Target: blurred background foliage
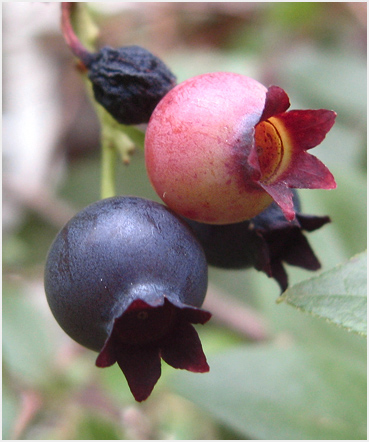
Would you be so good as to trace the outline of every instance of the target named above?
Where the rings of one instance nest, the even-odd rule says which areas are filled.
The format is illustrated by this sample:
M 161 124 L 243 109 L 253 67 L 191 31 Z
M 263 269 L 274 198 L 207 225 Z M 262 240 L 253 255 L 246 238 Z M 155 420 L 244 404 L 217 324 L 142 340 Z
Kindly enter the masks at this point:
M 56 233 L 75 212 L 100 198 L 100 147 L 98 122 L 72 57 L 59 32 L 60 7 L 58 3 L 3 3 L 3 414 L 3 439 L 106 439 L 366 439 L 366 339 L 284 305 L 275 303 L 280 291 L 275 281 L 256 271 L 225 271 L 210 269 L 209 295 L 204 306 L 215 313 L 209 324 L 198 329 L 211 369 L 210 374 L 196 375 L 163 366 L 163 374 L 149 400 L 136 404 L 118 367 L 101 370 L 94 366 L 96 354 L 77 345 L 62 332 L 48 309 L 43 288 L 43 268 L 47 250 Z M 333 222 L 308 237 L 326 271 L 366 248 L 366 2 L 237 2 L 183 3 L 107 2 L 86 4 L 100 31 L 98 45 L 142 45 L 162 58 L 181 81 L 199 73 L 226 70 L 254 77 L 266 85 L 275 84 L 287 90 L 293 108 L 328 108 L 338 112 L 337 122 L 323 143 L 312 152 L 326 163 L 335 176 L 339 187 L 334 191 L 300 191 L 304 213 L 331 216 Z M 145 174 L 143 150 L 136 148 L 129 165 L 119 164 L 117 172 L 118 194 L 132 194 L 157 200 Z M 291 285 L 308 278 L 312 273 L 288 266 Z

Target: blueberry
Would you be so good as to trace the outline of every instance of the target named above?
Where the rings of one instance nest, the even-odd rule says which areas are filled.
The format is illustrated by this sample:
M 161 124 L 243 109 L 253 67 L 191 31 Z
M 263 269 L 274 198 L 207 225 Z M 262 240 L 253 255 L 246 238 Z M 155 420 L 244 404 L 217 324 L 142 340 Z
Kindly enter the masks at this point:
M 55 318 L 64 331 L 78 343 L 100 353 L 95 364 L 103 368 L 118 362 L 137 401 L 142 401 L 149 396 L 161 373 L 161 358 L 175 368 L 181 368 L 196 372 L 204 372 L 209 370 L 197 333 L 191 323 L 204 323 L 212 316 L 201 308 L 207 289 L 207 265 L 203 249 L 185 222 L 161 204 L 137 197 L 113 197 L 92 204 L 73 217 L 57 235 L 48 253 L 45 270 L 45 289 L 49 305 Z
M 304 235 L 304 231 L 310 232 L 318 229 L 331 220 L 328 216 L 318 216 L 302 214 L 300 202 L 297 192 L 293 189 L 293 202 L 296 218 L 292 221 L 287 221 L 281 209 L 276 203 L 272 203 L 269 207 L 252 219 L 238 223 L 225 225 L 213 225 L 200 223 L 191 220 L 187 221 L 203 246 L 209 264 L 216 267 L 228 269 L 242 269 L 253 267 L 266 273 L 269 277 L 273 277 L 278 283 L 283 292 L 288 286 L 288 277 L 283 265 L 283 262 L 310 270 L 316 270 L 320 268 L 320 264 Z

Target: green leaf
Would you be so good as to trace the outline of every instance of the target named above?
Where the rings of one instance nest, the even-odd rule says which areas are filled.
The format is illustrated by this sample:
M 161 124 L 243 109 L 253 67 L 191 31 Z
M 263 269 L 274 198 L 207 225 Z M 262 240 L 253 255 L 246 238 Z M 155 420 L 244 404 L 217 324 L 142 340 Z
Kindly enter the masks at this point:
M 266 345 L 240 346 L 209 358 L 210 374 L 194 374 L 186 372 L 176 373 L 173 377 L 173 388 L 180 394 L 196 403 L 218 420 L 244 435 L 249 439 L 274 440 L 346 440 L 355 440 L 366 439 L 366 377 L 365 354 L 358 354 L 349 350 L 344 355 L 334 344 L 330 347 L 317 345 L 297 345 L 287 340 L 278 345 Z
M 286 290 L 283 295 L 279 298 L 278 302 L 284 301 L 293 306 L 304 311 L 328 320 L 351 331 L 353 331 L 363 335 L 367 335 L 367 323 L 366 319 L 367 305 L 367 292 L 366 288 L 367 282 L 366 274 L 367 264 L 367 258 L 366 251 L 355 256 L 348 262 L 324 273 L 317 277 L 301 282 Z

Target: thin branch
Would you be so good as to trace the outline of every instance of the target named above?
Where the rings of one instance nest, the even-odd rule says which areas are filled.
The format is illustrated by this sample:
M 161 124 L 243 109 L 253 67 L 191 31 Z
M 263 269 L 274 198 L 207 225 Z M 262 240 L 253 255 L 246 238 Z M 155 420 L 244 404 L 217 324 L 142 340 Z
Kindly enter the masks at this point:
M 31 421 L 42 407 L 43 403 L 42 399 L 39 393 L 32 390 L 22 391 L 20 410 L 16 418 L 12 436 L 12 440 L 19 440 Z
M 72 51 L 75 56 L 81 60 L 86 67 L 89 66 L 93 58 L 93 54 L 89 52 L 85 46 L 81 42 L 74 31 L 71 22 L 71 15 L 73 10 L 76 6 L 76 2 L 62 2 L 61 5 L 62 10 L 61 21 L 61 27 L 64 38 L 67 44 Z
M 225 326 L 246 338 L 255 341 L 262 341 L 268 338 L 267 328 L 265 322 L 259 313 L 255 310 L 219 292 L 214 286 L 210 285 L 208 291 L 203 307 L 208 310 L 213 314 L 213 321 Z
M 8 193 L 12 198 L 12 199 L 36 213 L 52 225 L 59 229 L 76 214 L 77 210 L 70 205 L 68 203 L 57 198 L 44 188 L 40 189 L 37 189 L 37 192 L 29 189 L 22 183 L 17 182 L 5 176 L 3 178 L 3 189 L 4 193 Z

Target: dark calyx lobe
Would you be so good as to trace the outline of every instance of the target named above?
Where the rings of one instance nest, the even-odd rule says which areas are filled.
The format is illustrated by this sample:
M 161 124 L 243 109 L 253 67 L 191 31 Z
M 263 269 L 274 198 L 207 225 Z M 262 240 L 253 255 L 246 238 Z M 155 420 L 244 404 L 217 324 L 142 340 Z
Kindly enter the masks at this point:
M 128 125 L 135 124 L 147 123 L 155 107 L 168 91 L 176 85 L 176 78 L 164 63 L 157 57 L 145 49 L 138 46 L 128 46 L 117 49 L 105 47 L 92 57 L 88 66 L 89 72 L 88 76 L 92 83 L 95 99 L 120 123 Z
M 283 265 L 284 263 L 310 270 L 316 270 L 320 269 L 320 264 L 303 232 L 315 231 L 331 221 L 328 216 L 321 216 L 307 215 L 300 213 L 300 202 L 297 194 L 294 189 L 293 194 L 294 209 L 297 217 L 292 221 L 287 221 L 278 205 L 274 202 L 260 214 L 253 218 L 244 222 L 227 225 L 212 225 L 202 224 L 187 220 L 188 224 L 192 227 L 203 247 L 209 264 L 216 267 L 228 269 L 239 269 L 253 267 L 266 273 L 269 277 L 273 277 L 278 283 L 282 291 L 286 290 L 288 286 L 288 277 Z
M 117 362 L 125 376 L 131 391 L 136 400 L 140 402 L 146 399 L 151 393 L 161 374 L 161 358 L 174 368 L 184 369 L 194 372 L 202 373 L 210 370 L 202 349 L 201 343 L 197 333 L 191 323 L 199 323 L 203 324 L 210 319 L 210 313 L 204 310 L 179 303 L 173 304 L 167 299 L 163 298 L 162 303 L 156 306 L 151 305 L 140 299 L 134 301 L 120 317 L 115 320 L 112 332 L 105 344 L 96 361 L 96 365 L 100 367 L 107 367 Z

